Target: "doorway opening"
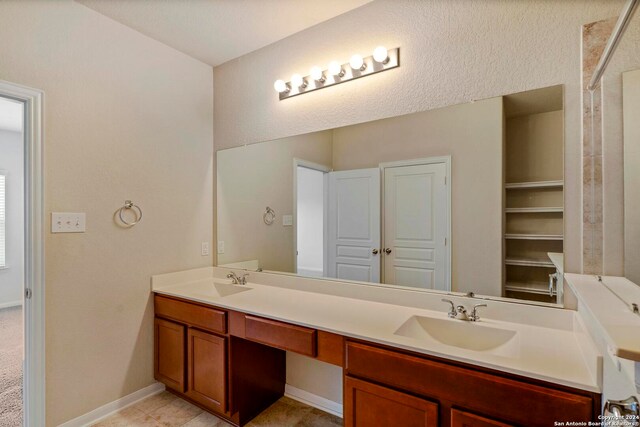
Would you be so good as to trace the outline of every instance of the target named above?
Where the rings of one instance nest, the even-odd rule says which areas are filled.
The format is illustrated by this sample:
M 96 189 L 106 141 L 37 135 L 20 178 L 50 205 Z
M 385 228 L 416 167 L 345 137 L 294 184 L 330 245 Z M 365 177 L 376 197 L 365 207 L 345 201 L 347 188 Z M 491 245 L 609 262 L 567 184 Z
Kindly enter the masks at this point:
M 44 375 L 44 236 L 42 149 L 42 92 L 0 80 L 0 426 L 39 426 L 45 424 Z
M 309 277 L 322 277 L 326 275 L 327 229 L 326 225 L 327 215 L 327 175 L 330 168 L 297 159 L 294 162 L 294 172 L 295 176 L 294 183 L 295 216 L 294 220 L 295 238 L 295 273 Z
M 22 425 L 23 415 L 22 395 L 24 339 L 23 328 L 23 301 L 25 277 L 24 270 L 24 244 L 25 240 L 24 209 L 24 103 L 16 100 L 0 97 L 0 421 L 0 425 L 17 426 Z

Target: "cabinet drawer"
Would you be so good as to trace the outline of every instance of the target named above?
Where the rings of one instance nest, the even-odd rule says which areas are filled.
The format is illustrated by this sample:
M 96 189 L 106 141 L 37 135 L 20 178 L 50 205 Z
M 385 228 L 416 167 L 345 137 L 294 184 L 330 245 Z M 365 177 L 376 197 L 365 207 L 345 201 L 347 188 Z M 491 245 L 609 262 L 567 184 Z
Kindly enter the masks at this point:
M 245 338 L 254 341 L 290 351 L 313 357 L 317 356 L 317 331 L 313 329 L 246 315 L 245 318 Z
M 176 300 L 156 295 L 155 298 L 155 312 L 156 316 L 168 318 L 177 321 L 193 326 L 224 334 L 227 330 L 226 321 L 226 312 L 199 305 Z
M 460 406 L 487 416 L 529 426 L 542 425 L 553 425 L 554 420 L 594 421 L 593 402 L 592 396 L 563 391 L 471 369 L 451 365 L 441 362 L 366 345 L 360 343 L 348 342 L 346 358 L 346 374 L 371 380 L 427 397 L 454 402 Z M 536 414 L 536 418 L 531 420 L 531 414 Z

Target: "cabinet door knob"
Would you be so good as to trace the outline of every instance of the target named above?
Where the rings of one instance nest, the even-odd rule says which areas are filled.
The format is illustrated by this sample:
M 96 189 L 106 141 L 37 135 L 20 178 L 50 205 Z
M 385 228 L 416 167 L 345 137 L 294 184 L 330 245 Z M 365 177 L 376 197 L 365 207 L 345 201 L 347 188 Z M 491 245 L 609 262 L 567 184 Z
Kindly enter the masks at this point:
M 372 254 L 374 255 L 377 255 L 379 252 L 377 248 L 375 248 L 372 250 Z
M 392 249 L 390 248 L 386 248 L 384 251 L 387 255 L 391 253 L 392 251 Z

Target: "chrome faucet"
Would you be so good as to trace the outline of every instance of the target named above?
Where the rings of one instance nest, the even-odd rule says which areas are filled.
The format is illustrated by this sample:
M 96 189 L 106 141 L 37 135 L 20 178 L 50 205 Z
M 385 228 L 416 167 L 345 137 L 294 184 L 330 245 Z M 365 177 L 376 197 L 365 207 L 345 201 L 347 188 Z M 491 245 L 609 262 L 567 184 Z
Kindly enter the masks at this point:
M 474 305 L 471 315 L 469 315 L 469 321 L 473 321 L 474 322 L 480 320 L 480 317 L 477 312 L 477 309 L 481 307 L 487 307 L 487 304 L 476 304 L 478 305 Z
M 234 272 L 230 272 L 226 277 L 232 280 L 232 284 L 245 285 L 246 285 L 246 277 L 249 276 L 249 273 L 246 273 L 241 276 L 239 276 Z
M 454 319 L 475 322 L 481 319 L 476 310 L 481 307 L 487 307 L 487 304 L 478 304 L 474 305 L 471 315 L 467 313 L 467 309 L 462 305 L 455 306 L 453 301 L 446 299 L 442 299 L 442 302 L 450 303 L 451 307 L 448 313 L 448 317 Z
M 451 307 L 448 313 L 448 317 L 453 319 L 457 318 L 457 313 L 455 305 L 453 302 L 453 301 L 447 299 L 443 299 L 440 301 L 448 303 L 452 306 Z

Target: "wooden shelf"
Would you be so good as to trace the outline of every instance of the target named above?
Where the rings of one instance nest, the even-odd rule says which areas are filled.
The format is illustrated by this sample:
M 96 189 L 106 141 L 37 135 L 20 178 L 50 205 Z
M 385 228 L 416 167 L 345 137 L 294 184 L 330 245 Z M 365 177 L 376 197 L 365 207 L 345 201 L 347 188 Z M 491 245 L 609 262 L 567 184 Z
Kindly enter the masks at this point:
M 505 213 L 563 213 L 563 207 L 523 207 L 521 208 L 505 208 Z
M 549 295 L 548 283 L 540 282 L 507 282 L 505 286 L 505 291 L 518 292 L 526 293 L 537 294 Z M 553 293 L 554 297 L 556 294 L 555 289 Z
M 555 235 L 533 234 L 505 234 L 505 239 L 522 240 L 540 240 L 559 241 L 563 241 L 563 235 Z
M 505 186 L 506 189 L 517 189 L 540 188 L 562 188 L 564 184 L 562 180 L 557 181 L 542 181 L 530 182 L 510 183 L 506 183 Z
M 505 265 L 520 266 L 540 267 L 547 268 L 555 268 L 555 265 L 551 261 L 547 261 L 536 259 L 512 258 L 507 258 L 505 261 Z

